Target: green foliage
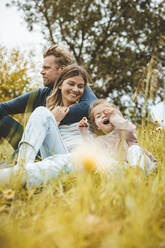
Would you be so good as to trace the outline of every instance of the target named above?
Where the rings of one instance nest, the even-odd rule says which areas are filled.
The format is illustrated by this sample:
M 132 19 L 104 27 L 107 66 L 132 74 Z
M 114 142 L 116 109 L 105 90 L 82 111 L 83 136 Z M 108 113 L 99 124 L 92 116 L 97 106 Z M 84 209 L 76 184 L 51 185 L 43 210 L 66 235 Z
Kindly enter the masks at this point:
M 105 0 L 101 1 L 95 0 L 37 0 L 32 0 L 28 1 L 22 0 L 13 0 L 12 2 L 24 13 L 24 17 L 30 31 L 36 24 L 40 25 L 42 31 L 46 39 L 52 43 L 56 43 L 65 42 L 79 64 L 84 64 L 92 75 L 95 83 L 93 88 L 98 97 L 110 97 L 116 104 L 120 106 L 122 110 L 126 107 L 126 100 L 122 100 L 125 95 L 132 97 L 133 93 L 137 90 L 145 88 L 146 78 L 143 81 L 144 87 L 141 87 L 139 82 L 144 75 L 144 71 L 147 65 L 154 53 L 158 59 L 159 68 L 159 72 L 154 74 L 157 82 L 157 92 L 162 100 L 163 94 L 162 88 L 164 83 L 163 79 L 164 63 L 164 46 L 161 45 L 161 40 L 165 30 L 165 1 L 143 0 L 138 1 L 134 0 Z M 139 101 L 132 104 L 140 110 Z M 144 98 L 144 91 L 141 91 L 140 99 Z
M 26 92 L 30 90 L 30 84 L 31 78 L 28 74 L 29 70 L 29 65 L 30 61 L 28 61 L 24 54 L 19 51 L 20 50 L 14 49 L 9 50 L 4 47 L 0 47 L 0 100 L 1 102 L 9 100 L 19 96 Z

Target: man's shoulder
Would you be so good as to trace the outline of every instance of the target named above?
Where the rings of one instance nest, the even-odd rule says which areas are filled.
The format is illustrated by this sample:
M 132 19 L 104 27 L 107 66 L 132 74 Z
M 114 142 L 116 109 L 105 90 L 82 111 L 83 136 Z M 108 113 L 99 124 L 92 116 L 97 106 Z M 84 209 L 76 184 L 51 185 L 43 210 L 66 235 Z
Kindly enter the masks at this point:
M 43 94 L 50 94 L 52 91 L 50 88 L 46 87 L 42 88 L 40 88 L 36 90 L 38 93 Z
M 50 88 L 46 87 L 42 88 L 39 88 L 33 91 L 29 92 L 30 93 L 28 94 L 33 96 L 34 94 L 37 99 L 40 98 L 45 98 L 51 94 L 52 90 Z
M 40 88 L 35 91 L 33 91 L 35 95 L 35 107 L 40 106 L 46 105 L 46 98 L 51 94 L 52 90 L 50 88 L 44 87 L 45 88 Z M 31 97 L 33 98 L 33 93 Z
M 35 89 L 31 91 L 30 91 L 27 93 L 19 97 L 21 97 L 33 95 L 39 96 L 43 95 L 47 95 L 51 94 L 52 90 L 50 88 L 46 87 L 42 88 Z

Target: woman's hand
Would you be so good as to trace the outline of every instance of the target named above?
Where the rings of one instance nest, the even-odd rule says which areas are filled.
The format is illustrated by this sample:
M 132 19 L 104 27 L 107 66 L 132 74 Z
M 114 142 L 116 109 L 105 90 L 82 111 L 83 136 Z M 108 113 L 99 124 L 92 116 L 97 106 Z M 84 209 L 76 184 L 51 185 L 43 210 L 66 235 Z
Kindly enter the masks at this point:
M 69 107 L 57 106 L 55 107 L 54 108 L 51 112 L 53 113 L 54 117 L 55 118 L 57 122 L 61 122 L 67 114 L 69 111 Z

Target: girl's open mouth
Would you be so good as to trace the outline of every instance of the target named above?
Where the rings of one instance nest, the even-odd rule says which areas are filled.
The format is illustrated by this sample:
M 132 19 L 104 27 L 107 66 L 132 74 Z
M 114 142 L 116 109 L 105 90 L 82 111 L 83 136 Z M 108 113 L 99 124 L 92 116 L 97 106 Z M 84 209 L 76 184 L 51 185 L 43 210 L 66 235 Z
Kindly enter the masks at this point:
M 104 124 L 106 125 L 110 123 L 109 120 L 104 120 L 103 123 Z

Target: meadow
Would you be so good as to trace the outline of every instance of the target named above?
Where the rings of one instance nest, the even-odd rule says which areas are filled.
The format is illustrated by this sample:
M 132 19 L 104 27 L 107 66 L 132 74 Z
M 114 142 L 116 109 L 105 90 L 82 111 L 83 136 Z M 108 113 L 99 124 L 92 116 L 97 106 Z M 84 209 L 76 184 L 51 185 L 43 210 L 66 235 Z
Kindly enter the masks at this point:
M 152 152 L 158 161 L 157 166 L 157 170 L 148 176 L 139 168 L 125 168 L 122 166 L 109 177 L 105 174 L 97 174 L 90 170 L 85 169 L 74 173 L 60 175 L 51 183 L 40 188 L 35 188 L 23 187 L 19 177 L 12 180 L 10 184 L 5 186 L 0 186 L 0 247 L 3 248 L 43 248 L 47 247 L 52 248 L 115 248 L 148 248 L 165 247 L 165 145 L 165 130 L 158 129 L 157 124 L 153 125 L 146 124 L 138 130 L 138 135 L 139 143 Z M 13 152 L 10 146 L 4 140 L 0 146 L 0 160 L 9 158 Z

